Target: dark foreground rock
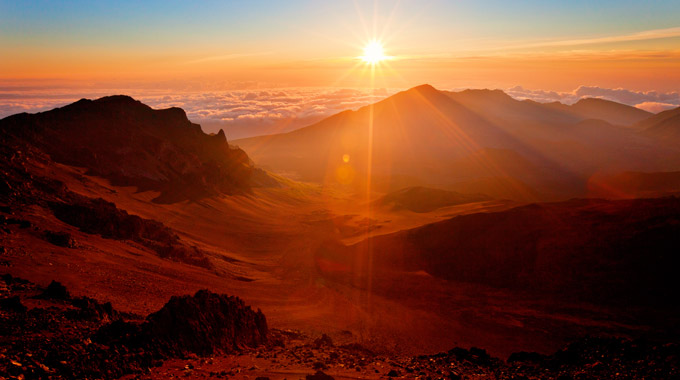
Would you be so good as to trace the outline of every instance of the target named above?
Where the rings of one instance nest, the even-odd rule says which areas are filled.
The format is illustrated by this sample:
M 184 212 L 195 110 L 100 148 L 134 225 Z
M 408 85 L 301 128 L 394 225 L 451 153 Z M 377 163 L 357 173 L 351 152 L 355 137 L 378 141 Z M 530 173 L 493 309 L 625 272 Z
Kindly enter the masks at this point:
M 174 231 L 160 222 L 129 214 L 115 205 L 100 198 L 96 199 L 79 196 L 73 194 L 70 202 L 57 201 L 49 204 L 50 209 L 58 219 L 70 225 L 77 227 L 82 231 L 91 234 L 96 234 L 108 239 L 127 240 L 133 240 L 153 250 L 161 257 L 209 269 L 213 267 L 211 262 L 199 249 L 184 243 Z
M 334 380 L 334 378 L 333 377 L 328 375 L 321 371 L 317 371 L 315 374 L 306 376 L 306 380 Z
M 52 281 L 39 297 L 46 299 L 61 300 L 65 300 L 70 299 L 70 295 L 65 286 L 63 286 L 60 282 Z
M 149 315 L 144 323 L 140 325 L 118 321 L 103 327 L 98 333 L 98 340 L 103 343 L 124 345 L 149 349 L 159 352 L 166 356 L 183 356 L 189 354 L 208 355 L 218 353 L 233 353 L 268 343 L 268 327 L 265 317 L 260 310 L 254 311 L 237 297 L 216 294 L 206 290 L 200 290 L 193 296 L 174 297 L 159 311 Z
M 582 379 L 674 379 L 680 377 L 680 347 L 674 340 L 628 339 L 608 337 L 588 337 L 580 339 L 551 355 L 528 352 L 515 353 L 506 361 L 493 357 L 483 349 L 457 347 L 438 354 L 406 357 L 383 352 L 375 353 L 358 344 L 333 344 L 329 336 L 313 339 L 295 331 L 270 330 L 261 311 L 254 311 L 239 299 L 202 290 L 191 296 L 173 297 L 161 310 L 146 317 L 121 314 L 108 305 L 86 297 L 67 297 L 45 298 L 46 289 L 8 275 L 0 276 L 0 287 L 7 290 L 0 297 L 0 378 L 17 379 L 72 379 L 95 378 L 112 379 L 131 374 L 127 378 L 162 379 L 173 377 L 191 378 L 280 379 L 285 372 L 288 379 L 329 380 L 336 378 L 365 378 L 504 380 L 537 379 L 571 380 Z M 65 289 L 52 283 L 49 287 L 63 296 Z
M 265 317 L 260 311 L 254 311 L 238 298 L 201 291 L 192 296 L 174 297 L 159 311 L 145 318 L 118 313 L 109 303 L 102 303 L 87 297 L 71 297 L 61 284 L 54 282 L 44 289 L 5 274 L 0 281 L 9 291 L 9 295 L 0 299 L 0 378 L 48 379 L 118 378 L 126 374 L 143 373 L 154 367 L 162 365 L 164 360 L 193 354 L 236 353 L 268 343 L 268 329 Z M 27 307 L 22 301 L 39 302 L 39 306 Z

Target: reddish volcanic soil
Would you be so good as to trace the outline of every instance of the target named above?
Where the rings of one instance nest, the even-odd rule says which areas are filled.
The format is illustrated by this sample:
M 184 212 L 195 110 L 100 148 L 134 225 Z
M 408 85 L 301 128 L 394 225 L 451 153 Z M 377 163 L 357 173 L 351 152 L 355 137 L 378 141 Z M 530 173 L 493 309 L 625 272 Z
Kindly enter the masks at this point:
M 331 239 L 349 244 L 362 240 L 369 234 L 383 234 L 417 226 L 460 214 L 507 209 L 512 203 L 491 201 L 442 208 L 428 213 L 417 213 L 376 207 L 366 219 L 368 202 L 350 198 L 338 191 L 326 190 L 316 186 L 292 183 L 286 188 L 257 188 L 252 195 L 208 198 L 200 201 L 160 205 L 151 201 L 158 193 L 111 186 L 104 180 L 83 175 L 80 169 L 59 165 L 49 175 L 69 184 L 71 191 L 91 197 L 102 197 L 133 214 L 160 221 L 179 232 L 183 240 L 207 252 L 215 268 L 211 270 L 162 259 L 135 242 L 106 239 L 81 232 L 37 207 L 14 211 L 14 216 L 46 230 L 68 231 L 79 244 L 76 248 L 58 247 L 38 237 L 33 229 L 11 226 L 11 233 L 0 235 L 0 243 L 7 249 L 2 258 L 8 272 L 43 285 L 54 279 L 63 283 L 75 294 L 111 302 L 117 310 L 145 315 L 160 308 L 170 296 L 188 294 L 201 289 L 238 296 L 265 313 L 271 326 L 283 329 L 296 329 L 312 336 L 326 333 L 336 340 L 366 344 L 377 350 L 414 354 L 438 352 L 456 346 L 480 346 L 501 357 L 520 350 L 551 352 L 569 341 L 588 333 L 638 334 L 651 329 L 621 311 L 585 304 L 564 303 L 559 299 L 547 300 L 481 286 L 440 280 L 423 272 L 382 274 L 372 279 L 370 289 L 329 280 L 322 273 L 333 272 L 332 264 L 314 260 L 314 251 Z
M 440 189 L 418 186 L 393 188 L 409 177 L 396 175 L 386 194 L 360 181 L 361 174 L 331 170 L 320 184 L 296 182 L 256 168 L 243 150 L 229 146 L 223 133 L 207 136 L 178 109 L 153 110 L 128 97 L 108 97 L 34 115 L 20 114 L 0 121 L 0 215 L 0 378 L 15 377 L 115 378 L 131 373 L 157 379 L 174 377 L 330 379 L 323 371 L 338 379 L 391 377 L 435 379 L 613 378 L 624 372 L 632 378 L 663 378 L 677 373 L 677 341 L 680 312 L 673 301 L 680 243 L 680 200 L 674 197 L 615 201 L 586 199 L 531 204 L 505 200 L 498 194 L 468 186 Z M 546 180 L 537 169 L 509 150 L 487 149 L 483 152 L 535 179 Z M 488 190 L 513 184 L 527 190 L 520 180 L 479 174 L 468 179 Z M 645 175 L 630 180 L 602 182 L 643 188 L 668 174 Z M 456 111 L 461 107 L 426 85 L 405 98 L 422 93 Z M 444 144 L 432 128 L 430 138 L 418 142 L 423 154 L 430 152 L 429 140 Z M 396 155 L 418 173 L 427 162 Z M 382 130 L 401 141 L 388 121 L 399 115 L 389 113 Z M 416 132 L 422 120 L 417 112 L 407 119 Z M 307 158 L 310 168 L 322 170 L 326 161 Z M 561 192 L 575 178 L 549 184 Z M 480 121 L 466 110 L 458 121 Z M 311 138 L 311 143 L 323 157 L 328 150 Z M 431 106 L 416 95 L 416 106 Z M 476 172 L 465 160 L 461 167 Z
M 253 310 L 238 298 L 202 290 L 193 295 L 173 297 L 160 310 L 145 317 L 120 312 L 111 306 L 86 297 L 75 297 L 61 284 L 53 282 L 46 288 L 9 275 L 0 277 L 0 294 L 7 296 L 0 301 L 0 331 L 3 343 L 0 347 L 0 373 L 13 379 L 34 378 L 92 378 L 163 379 L 176 377 L 191 378 L 273 379 L 302 378 L 309 380 L 398 378 L 435 379 L 497 379 L 504 380 L 533 378 L 550 379 L 610 379 L 625 374 L 624 378 L 666 379 L 677 375 L 679 346 L 673 343 L 660 344 L 644 340 L 630 340 L 618 338 L 581 338 L 549 356 L 528 352 L 513 353 L 506 361 L 490 356 L 485 349 L 456 347 L 438 354 L 413 356 L 380 353 L 356 343 L 344 344 L 325 335 L 313 337 L 294 330 L 270 329 L 262 312 Z

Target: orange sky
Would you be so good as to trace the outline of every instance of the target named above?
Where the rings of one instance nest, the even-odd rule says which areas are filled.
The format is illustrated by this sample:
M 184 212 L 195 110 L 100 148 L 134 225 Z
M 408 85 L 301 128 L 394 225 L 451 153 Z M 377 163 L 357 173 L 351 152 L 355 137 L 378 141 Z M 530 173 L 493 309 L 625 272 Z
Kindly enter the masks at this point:
M 571 5 L 527 0 L 510 5 L 501 1 L 464 2 L 428 1 L 360 1 L 330 4 L 299 0 L 284 4 L 259 0 L 250 4 L 228 4 L 207 2 L 199 6 L 178 2 L 101 2 L 95 5 L 77 1 L 66 4 L 32 1 L 18 3 L 0 0 L 0 84 L 5 86 L 58 84 L 69 87 L 128 87 L 132 84 L 152 87 L 180 87 L 190 83 L 213 89 L 226 89 L 250 82 L 262 87 L 320 86 L 405 88 L 428 82 L 439 87 L 481 87 L 504 88 L 515 86 L 565 91 L 584 85 L 647 91 L 676 91 L 680 86 L 680 13 L 671 0 L 637 5 L 604 0 L 595 4 L 575 0 Z M 376 67 L 373 74 L 357 57 L 370 39 L 380 39 L 392 59 Z

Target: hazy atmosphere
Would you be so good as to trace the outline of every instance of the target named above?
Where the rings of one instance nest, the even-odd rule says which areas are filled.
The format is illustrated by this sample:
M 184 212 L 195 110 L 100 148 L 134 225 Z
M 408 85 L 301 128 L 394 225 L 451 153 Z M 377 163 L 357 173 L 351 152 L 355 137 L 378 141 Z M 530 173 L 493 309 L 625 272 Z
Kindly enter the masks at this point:
M 250 380 L 417 379 L 491 380 L 668 379 L 680 377 L 680 312 L 676 291 L 680 285 L 680 29 L 680 4 L 676 1 L 329 1 L 0 1 L 0 379 L 246 379 Z

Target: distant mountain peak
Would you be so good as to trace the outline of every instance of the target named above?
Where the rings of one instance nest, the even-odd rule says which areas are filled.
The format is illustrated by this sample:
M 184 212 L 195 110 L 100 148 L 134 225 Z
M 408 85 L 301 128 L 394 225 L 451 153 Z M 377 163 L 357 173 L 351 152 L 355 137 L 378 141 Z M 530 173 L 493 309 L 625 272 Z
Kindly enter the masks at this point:
M 136 100 L 130 96 L 126 95 L 111 95 L 92 100 L 91 99 L 92 102 L 103 103 L 123 103 L 121 104 L 130 103 L 137 103 L 142 104 L 140 101 Z M 80 99 L 83 100 L 89 100 L 87 99 Z
M 393 98 L 398 98 L 404 95 L 416 95 L 423 96 L 429 98 L 433 96 L 437 96 L 442 93 L 440 90 L 438 90 L 429 84 L 421 84 L 423 85 L 416 86 L 409 89 L 393 95 L 387 99 Z
M 493 97 L 499 99 L 514 99 L 502 90 L 498 89 L 467 89 L 460 92 L 463 94 Z
M 587 104 L 606 104 L 617 103 L 615 102 L 601 98 L 587 97 L 586 98 L 582 98 L 578 100 L 575 104 L 582 104 L 580 105 Z
M 223 130 L 224 129 L 220 129 L 218 133 L 214 136 L 220 141 L 227 142 L 227 139 L 225 134 Z
M 482 88 L 477 89 L 469 88 L 471 89 L 466 89 L 460 92 L 467 93 L 477 93 L 502 94 L 507 95 L 504 91 L 500 89 L 496 89 Z
M 439 91 L 431 85 L 429 84 L 421 84 L 423 85 L 416 86 L 406 91 L 410 91 L 413 90 L 422 92 L 423 91 Z
M 654 115 L 645 120 L 640 121 L 635 127 L 639 130 L 649 135 L 662 138 L 667 142 L 677 143 L 680 139 L 680 107 L 667 110 Z
M 568 108 L 585 118 L 590 118 L 606 120 L 612 124 L 628 126 L 645 119 L 653 114 L 635 107 L 606 99 L 589 97 L 581 99 Z

